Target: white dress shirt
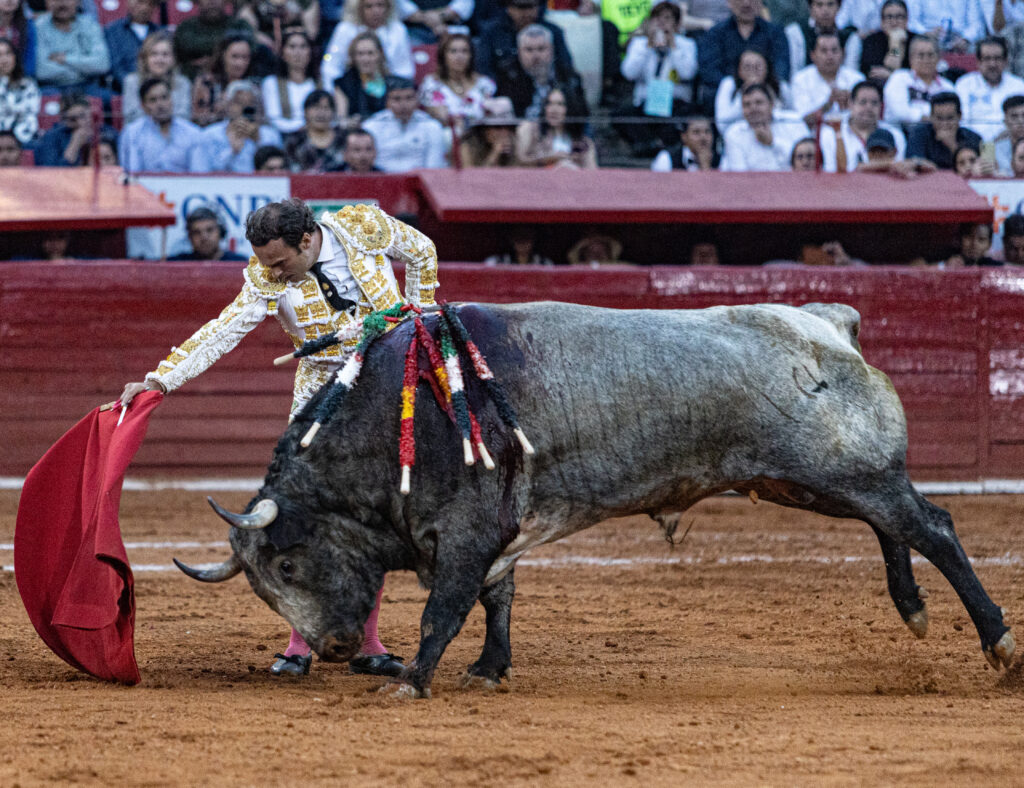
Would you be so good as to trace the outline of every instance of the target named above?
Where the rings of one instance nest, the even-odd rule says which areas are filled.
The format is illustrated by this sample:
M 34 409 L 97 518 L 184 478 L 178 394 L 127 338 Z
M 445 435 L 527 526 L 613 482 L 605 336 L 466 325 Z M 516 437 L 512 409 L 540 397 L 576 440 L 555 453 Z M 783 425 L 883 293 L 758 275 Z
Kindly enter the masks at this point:
M 415 110 L 408 123 L 401 123 L 390 110 L 386 109 L 373 115 L 363 123 L 363 128 L 374 137 L 377 149 L 376 166 L 387 173 L 404 172 L 419 168 L 442 168 L 448 166 L 445 158 L 447 139 L 444 127 L 422 110 Z
M 411 79 L 415 76 L 415 66 L 412 59 L 411 44 L 404 24 L 397 19 L 391 19 L 387 24 L 372 31 L 378 38 L 382 45 L 389 74 Z M 324 53 L 321 69 L 321 79 L 323 88 L 328 91 L 333 91 L 334 80 L 342 76 L 348 66 L 348 52 L 350 44 L 356 35 L 369 29 L 364 25 L 357 25 L 348 21 L 342 21 L 335 27 Z
M 933 82 L 926 84 L 910 69 L 896 69 L 886 82 L 883 90 L 884 106 L 884 119 L 893 123 L 917 123 L 930 114 L 930 97 L 941 92 L 955 90 L 953 84 L 938 74 Z
M 1003 101 L 1010 96 L 1024 94 L 1024 80 L 1008 72 L 1004 72 L 998 85 L 994 86 L 990 85 L 979 72 L 970 72 L 958 79 L 955 88 L 961 102 L 962 116 L 961 124 L 970 128 L 980 134 L 985 141 L 994 140 L 1003 131 Z
M 784 29 L 789 47 L 791 76 L 808 64 L 807 53 L 807 45 L 802 27 L 796 22 L 788 24 Z M 854 70 L 858 69 L 862 51 L 861 39 L 855 32 L 847 37 L 844 47 L 844 57 L 843 64 L 849 68 Z M 810 19 L 810 28 L 814 29 L 814 22 Z
M 716 93 L 715 106 L 715 122 L 720 134 L 724 134 L 730 126 L 743 120 L 741 91 L 737 91 L 734 77 L 728 75 L 720 83 Z M 793 104 L 792 92 L 788 83 L 780 82 L 780 95 L 774 106 L 777 115 L 780 110 L 789 110 Z
M 865 80 L 863 73 L 841 65 L 834 80 L 830 82 L 824 79 L 814 64 L 797 71 L 792 80 L 792 86 L 794 109 L 799 116 L 803 117 L 823 106 L 828 99 L 833 86 L 849 91 L 858 83 Z M 841 110 L 834 101 L 826 110 L 826 114 L 841 114 L 844 118 L 849 115 L 849 110 Z
M 767 146 L 760 143 L 748 123 L 744 120 L 731 126 L 725 136 L 724 152 L 720 166 L 720 171 L 791 171 L 790 159 L 795 143 L 808 135 L 808 129 L 803 122 L 786 122 L 776 121 L 772 123 L 772 144 Z
M 854 172 L 859 163 L 868 161 L 866 145 L 866 138 L 862 138 L 850 127 L 848 118 L 844 118 L 840 126 L 839 135 L 843 142 L 846 158 L 846 172 Z M 822 156 L 822 169 L 826 172 L 838 172 L 838 147 L 836 131 L 830 126 L 823 125 L 820 132 L 819 143 Z M 905 159 L 906 143 L 904 135 L 899 129 L 881 121 L 877 126 L 892 133 L 896 146 L 896 161 Z
M 285 116 L 281 100 L 281 95 L 277 76 L 268 76 L 262 81 L 261 88 L 266 119 L 276 127 L 283 135 L 299 130 L 305 126 L 305 118 L 303 105 L 307 97 L 315 90 L 317 86 L 313 79 L 307 79 L 300 83 L 296 83 L 286 79 L 285 83 L 290 110 L 290 114 Z
M 689 102 L 692 98 L 692 80 L 697 72 L 697 47 L 692 39 L 676 34 L 673 48 L 660 52 L 649 45 L 648 36 L 637 36 L 630 40 L 621 67 L 621 73 L 628 80 L 634 82 L 633 102 L 635 106 L 642 106 L 646 99 L 648 82 L 657 79 L 673 79 L 673 94 L 675 99 Z

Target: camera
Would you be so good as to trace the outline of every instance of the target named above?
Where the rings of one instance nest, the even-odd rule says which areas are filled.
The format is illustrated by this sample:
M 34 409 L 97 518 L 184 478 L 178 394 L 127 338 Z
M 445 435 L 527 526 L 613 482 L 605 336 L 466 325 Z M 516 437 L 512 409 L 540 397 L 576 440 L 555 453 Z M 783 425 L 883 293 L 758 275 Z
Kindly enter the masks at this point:
M 257 107 L 250 105 L 244 107 L 241 112 L 243 118 L 252 121 L 256 119 L 257 113 Z

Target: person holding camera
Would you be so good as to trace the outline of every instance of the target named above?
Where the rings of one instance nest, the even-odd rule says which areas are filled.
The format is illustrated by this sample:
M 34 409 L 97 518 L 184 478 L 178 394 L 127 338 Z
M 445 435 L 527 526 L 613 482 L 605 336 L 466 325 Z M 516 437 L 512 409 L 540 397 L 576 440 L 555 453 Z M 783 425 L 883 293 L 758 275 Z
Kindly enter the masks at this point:
M 281 134 L 271 125 L 263 123 L 263 112 L 259 90 L 249 81 L 239 80 L 228 85 L 225 93 L 227 119 L 211 125 L 203 130 L 190 158 L 190 171 L 194 173 L 215 172 L 251 173 L 255 171 L 254 154 L 259 147 L 267 145 L 282 146 Z

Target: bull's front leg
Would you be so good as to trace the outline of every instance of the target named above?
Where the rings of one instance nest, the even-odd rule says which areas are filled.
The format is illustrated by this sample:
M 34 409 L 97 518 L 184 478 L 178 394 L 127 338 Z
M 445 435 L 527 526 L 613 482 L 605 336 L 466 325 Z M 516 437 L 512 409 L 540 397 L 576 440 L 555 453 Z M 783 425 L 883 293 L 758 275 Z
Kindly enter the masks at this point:
M 510 612 L 515 590 L 513 569 L 505 577 L 493 584 L 482 589 L 479 597 L 486 613 L 486 633 L 484 646 L 480 656 L 475 663 L 469 665 L 460 683 L 464 687 L 482 686 L 486 688 L 492 688 L 500 684 L 502 678 L 510 678 L 511 658 L 510 631 Z

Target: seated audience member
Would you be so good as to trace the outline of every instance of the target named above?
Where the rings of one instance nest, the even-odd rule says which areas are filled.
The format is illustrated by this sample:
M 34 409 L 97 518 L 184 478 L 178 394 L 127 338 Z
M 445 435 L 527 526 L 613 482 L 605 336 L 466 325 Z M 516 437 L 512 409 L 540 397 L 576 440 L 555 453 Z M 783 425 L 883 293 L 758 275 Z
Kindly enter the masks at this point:
M 944 261 L 938 263 L 936 267 L 947 270 L 968 267 L 987 267 L 1002 266 L 1005 262 L 996 260 L 987 255 L 991 247 L 993 231 L 991 225 L 986 223 L 965 223 L 960 225 L 958 232 L 958 251 Z
M 1014 213 L 1009 215 L 1004 219 L 1002 227 L 1003 231 L 1003 243 L 1002 258 L 1007 264 L 1016 265 L 1024 265 L 1024 216 L 1019 213 Z
M 446 166 L 445 156 L 447 144 L 446 132 L 439 123 L 417 107 L 416 89 L 413 81 L 397 77 L 389 77 L 387 81 L 386 108 L 367 119 L 363 127 L 374 136 L 377 152 L 377 165 L 385 172 L 405 172 L 418 168 L 441 168 Z
M 970 46 L 970 42 L 979 39 L 985 34 L 986 24 L 981 12 L 981 5 L 975 0 L 916 0 L 910 4 L 911 14 L 909 21 L 909 29 L 932 38 L 937 42 L 943 51 L 966 52 Z
M 175 261 L 219 261 L 232 262 L 245 261 L 250 258 L 222 248 L 227 232 L 219 216 L 210 208 L 200 207 L 191 212 L 186 219 L 186 227 L 187 235 L 193 251 L 176 255 L 168 259 Z
M 729 0 L 730 18 L 715 25 L 698 42 L 699 75 L 702 86 L 709 93 L 704 103 L 710 103 L 722 79 L 734 72 L 741 53 L 747 49 L 757 49 L 765 54 L 780 82 L 789 82 L 791 74 L 787 39 L 781 27 L 766 21 L 761 16 L 763 8 L 761 0 Z
M 236 5 L 236 18 L 248 24 L 251 29 L 255 31 L 255 40 L 279 57 L 283 52 L 285 31 L 294 30 L 301 30 L 310 42 L 319 40 L 321 28 L 321 14 L 320 3 L 315 0 L 244 0 Z
M 731 126 L 724 136 L 724 151 L 720 167 L 721 171 L 789 171 L 791 153 L 796 142 L 809 134 L 804 122 L 773 120 L 773 97 L 764 85 L 749 85 L 743 90 L 742 101 L 744 120 Z
M 534 24 L 521 29 L 518 36 L 517 60 L 514 65 L 500 72 L 497 81 L 497 95 L 511 98 L 517 118 L 538 119 L 547 93 L 556 85 L 562 89 L 575 105 L 586 104 L 580 77 L 576 72 L 557 63 L 551 34 L 547 27 Z
M 95 147 L 90 146 L 86 155 L 85 166 L 92 166 L 94 152 L 98 159 L 100 167 L 119 167 L 118 144 L 118 135 L 111 130 L 101 132 Z
M 849 116 L 850 90 L 864 79 L 864 75 L 842 64 L 842 46 L 839 36 L 833 33 L 819 33 L 816 38 L 811 54 L 812 65 L 803 68 L 794 75 L 792 83 L 794 110 L 810 127 L 819 124 L 826 118 L 838 120 Z
M 35 76 L 40 86 L 58 88 L 99 89 L 100 79 L 110 70 L 110 59 L 102 29 L 94 17 L 80 14 L 78 10 L 78 0 L 46 0 L 47 12 L 34 18 L 36 55 Z
M 814 139 L 810 137 L 806 137 L 797 141 L 793 147 L 790 158 L 790 169 L 794 172 L 816 172 L 818 168 L 818 146 Z
M 24 73 L 34 77 L 36 63 L 35 54 L 35 33 L 33 23 L 25 16 L 28 5 L 19 0 L 0 0 L 0 37 L 9 41 L 14 51 L 19 55 Z
M 209 69 L 202 72 L 195 78 L 192 93 L 192 121 L 203 128 L 224 119 L 226 115 L 226 89 L 229 85 L 242 81 L 250 81 L 255 85 L 257 84 L 253 75 L 253 44 L 249 34 L 234 32 L 227 35 L 219 41 L 213 55 Z
M 581 238 L 567 253 L 567 259 L 570 265 L 587 265 L 594 268 L 604 264 L 625 264 L 619 259 L 622 252 L 622 244 L 616 239 L 609 236 L 595 234 Z
M 975 177 L 976 173 L 975 169 L 979 158 L 979 152 L 970 146 L 961 146 L 955 152 L 953 156 L 954 172 L 959 176 L 965 179 Z
M 333 91 L 338 120 L 356 126 L 364 119 L 384 109 L 387 69 L 382 48 L 375 34 L 371 32 L 362 32 L 353 39 L 348 50 L 349 64 L 343 75 L 333 81 Z
M 179 70 L 174 56 L 172 35 L 166 31 L 157 31 L 146 38 L 139 49 L 136 68 L 133 72 L 126 74 L 123 81 L 123 99 L 122 103 L 123 123 L 128 124 L 144 115 L 138 96 L 139 86 L 149 78 L 164 78 L 170 80 L 172 85 L 172 102 L 174 115 L 187 120 L 191 118 L 192 104 L 192 84 Z
M 0 167 L 14 167 L 21 166 L 22 160 L 22 147 L 20 142 L 14 132 L 9 130 L 0 130 Z
M 87 151 L 98 131 L 117 133 L 106 127 L 96 128 L 89 99 L 82 93 L 70 91 L 62 95 L 60 105 L 60 121 L 45 133 L 35 148 L 35 162 L 37 166 L 82 166 L 86 163 Z
M 369 174 L 383 172 L 376 165 L 376 146 L 373 136 L 364 129 L 358 127 L 348 131 L 346 135 L 343 150 L 344 161 L 337 171 L 352 174 Z
M 251 37 L 253 32 L 250 26 L 243 20 L 230 16 L 227 11 L 228 0 L 196 0 L 197 14 L 182 21 L 174 31 L 174 51 L 176 59 L 186 77 L 193 80 L 201 73 L 213 71 L 214 57 L 222 41 L 229 35 L 240 34 Z
M 697 241 L 691 247 L 688 260 L 690 266 L 716 266 L 720 265 L 720 258 L 717 246 L 713 241 Z
M 74 255 L 70 251 L 72 237 L 69 231 L 49 231 L 43 233 L 40 239 L 40 259 L 46 261 L 54 261 L 74 259 Z
M 463 136 L 459 151 L 461 166 L 466 168 L 489 167 L 519 167 L 522 163 L 517 156 L 516 139 L 516 131 L 519 123 L 515 117 L 510 100 L 505 97 L 497 97 L 486 101 L 484 117 L 474 122 L 467 130 Z
M 306 99 L 319 85 L 318 61 L 313 57 L 312 42 L 302 30 L 289 30 L 282 34 L 281 53 L 277 75 L 264 78 L 262 85 L 262 96 L 268 119 L 283 135 L 300 130 L 304 124 L 303 110 Z
M 913 157 L 900 160 L 896 160 L 897 150 L 896 143 L 892 132 L 884 128 L 877 128 L 868 138 L 865 145 L 867 152 L 867 161 L 858 162 L 856 171 L 860 172 L 883 173 L 906 179 L 915 177 L 920 174 L 934 172 L 937 168 L 933 163 L 923 158 Z
M 954 86 L 937 72 L 939 50 L 935 40 L 922 36 L 913 39 L 909 45 L 910 68 L 895 70 L 886 83 L 883 91 L 886 120 L 893 123 L 915 123 L 924 119 L 930 112 L 929 100 L 934 94 L 954 91 Z
M 679 124 L 679 143 L 658 153 L 651 164 L 651 171 L 667 172 L 674 170 L 701 171 L 714 170 L 717 166 L 717 155 L 714 144 L 714 130 L 710 120 L 704 117 L 694 116 Z
M 0 130 L 13 132 L 21 145 L 27 144 L 34 139 L 38 130 L 38 118 L 41 100 L 40 91 L 34 79 L 25 75 L 20 58 L 11 40 L 0 37 Z
M 680 7 L 672 0 L 659 0 L 652 9 L 644 27 L 644 32 L 631 38 L 621 65 L 622 76 L 633 83 L 633 106 L 636 114 L 666 115 L 645 109 L 650 84 L 652 91 L 657 83 L 671 82 L 672 91 L 671 115 L 677 117 L 688 113 L 693 97 L 693 79 L 697 72 L 697 47 L 693 40 L 679 34 L 682 13 Z
M 981 39 L 977 45 L 977 56 L 980 70 L 965 74 L 958 79 L 955 86 L 963 109 L 963 122 L 975 130 L 987 141 L 994 140 L 1002 130 L 1002 105 L 1007 98 L 1014 95 L 1024 95 L 1024 80 L 1007 71 L 1008 51 L 1006 40 L 1000 37 L 995 36 Z
M 445 126 L 454 122 L 457 133 L 462 134 L 468 125 L 484 117 L 484 103 L 495 96 L 496 86 L 492 79 L 477 72 L 475 68 L 473 47 L 470 37 L 464 34 L 456 34 L 443 38 L 439 47 L 437 73 L 425 76 L 420 86 L 419 97 L 421 108 Z
M 838 134 L 830 125 L 821 126 L 819 140 L 822 157 L 822 169 L 827 172 L 854 172 L 860 163 L 868 161 L 866 142 L 876 129 L 884 129 L 892 136 L 895 146 L 895 160 L 901 160 L 905 157 L 906 141 L 901 131 L 895 127 L 880 121 L 882 110 L 882 89 L 873 81 L 863 81 L 854 86 L 850 94 L 850 108 L 848 116 L 841 121 Z
M 278 174 L 284 174 L 290 172 L 287 154 L 283 149 L 277 146 L 268 145 L 259 147 L 254 154 L 254 164 L 255 172 L 259 173 Z
M 1003 103 L 1003 119 L 1004 129 L 995 142 L 995 150 L 996 168 L 999 175 L 1010 177 L 1013 171 L 1012 162 L 1013 151 L 1018 141 L 1024 138 L 1024 95 L 1008 97 Z
M 1014 145 L 1011 163 L 1012 171 L 1012 177 L 1016 179 L 1024 179 L 1024 139 L 1020 139 Z
M 446 4 L 441 0 L 397 0 L 397 14 L 408 30 L 411 40 L 417 44 L 432 44 L 444 41 L 446 37 L 452 34 L 461 34 L 458 30 L 463 29 L 473 15 L 475 7 L 473 0 L 451 0 Z
M 319 172 L 334 171 L 340 168 L 343 162 L 342 149 L 344 142 L 344 132 L 334 126 L 336 108 L 331 94 L 326 91 L 317 89 L 312 92 L 306 97 L 303 107 L 305 122 L 304 127 L 287 136 L 284 146 L 295 172 Z
M 119 142 L 121 166 L 129 173 L 144 172 L 184 173 L 189 171 L 191 162 L 194 155 L 193 148 L 200 143 L 201 130 L 189 121 L 174 116 L 170 82 L 166 78 L 154 77 L 143 82 L 139 89 L 139 97 L 145 116 L 134 121 L 123 128 Z
M 126 75 L 136 70 L 139 51 L 144 40 L 160 29 L 151 21 L 157 4 L 156 0 L 126 0 L 128 14 L 106 25 L 103 30 L 110 59 L 110 70 L 114 90 L 120 92 Z
M 255 170 L 254 155 L 257 148 L 264 145 L 280 146 L 282 142 L 280 134 L 273 126 L 263 123 L 263 111 L 258 89 L 249 81 L 239 81 L 230 84 L 225 92 L 227 119 L 211 125 L 202 130 L 197 144 L 193 148 L 190 168 L 192 172 L 220 172 L 251 173 Z
M 824 33 L 833 33 L 838 36 L 843 54 L 842 65 L 853 71 L 858 71 L 861 53 L 861 41 L 854 26 L 838 27 L 836 20 L 840 7 L 840 0 L 810 0 L 809 7 L 810 15 L 786 25 L 784 29 L 789 45 L 791 75 L 795 75 L 798 71 L 812 62 L 811 55 L 817 37 Z
M 508 264 L 525 265 L 555 265 L 551 259 L 540 254 L 536 249 L 537 234 L 535 226 L 530 225 L 511 225 L 505 233 L 505 251 L 499 254 L 491 255 L 484 260 L 484 265 L 504 265 Z
M 881 87 L 893 72 L 899 69 L 909 69 L 909 42 L 916 36 L 908 31 L 908 9 L 904 0 L 885 0 L 880 10 L 881 29 L 877 29 L 863 39 L 859 70 Z M 877 19 L 871 29 L 877 28 Z M 861 27 L 861 33 L 868 29 Z M 845 9 L 850 0 L 842 7 Z
M 715 122 L 720 134 L 724 134 L 732 124 L 743 120 L 742 107 L 742 91 L 749 84 L 764 84 L 772 94 L 776 111 L 793 107 L 793 99 L 789 85 L 784 82 L 780 83 L 765 55 L 757 50 L 750 49 L 744 51 L 737 62 L 735 74 L 724 78 L 719 85 L 715 100 Z
M 552 49 L 552 61 L 558 70 L 565 72 L 573 72 L 573 62 L 561 28 L 540 18 L 540 11 L 543 0 L 497 0 L 503 7 L 496 17 L 482 26 L 477 46 L 477 68 L 483 74 L 494 79 L 500 87 L 503 73 L 507 79 L 509 72 L 515 71 L 520 60 L 519 56 L 520 34 L 528 27 L 541 25 L 549 34 L 548 40 Z
M 585 122 L 581 120 L 571 120 L 567 122 L 567 118 L 584 118 L 586 114 L 586 105 L 573 104 L 567 94 L 558 87 L 553 87 L 548 93 L 543 105 L 541 117 L 538 121 L 525 120 L 516 131 L 516 156 L 523 166 L 547 167 L 552 166 L 562 166 L 578 169 L 595 169 L 597 165 L 595 144 L 585 133 Z
M 953 92 L 944 92 L 933 95 L 930 100 L 931 110 L 928 122 L 915 126 L 910 133 L 907 149 L 909 156 L 925 158 L 934 163 L 939 169 L 953 169 L 953 154 L 959 147 L 968 146 L 980 151 L 981 138 L 977 133 L 960 125 L 961 115 L 961 107 L 959 97 Z
M 411 46 L 405 26 L 400 22 L 394 12 L 394 0 L 349 0 L 344 7 L 344 20 L 334 29 L 324 54 L 321 71 L 324 89 L 330 89 L 345 70 L 351 43 L 358 34 L 368 32 L 375 34 L 383 50 L 388 73 L 409 79 L 413 78 L 415 70 L 411 52 Z

